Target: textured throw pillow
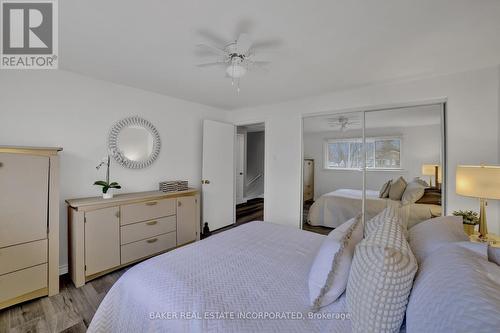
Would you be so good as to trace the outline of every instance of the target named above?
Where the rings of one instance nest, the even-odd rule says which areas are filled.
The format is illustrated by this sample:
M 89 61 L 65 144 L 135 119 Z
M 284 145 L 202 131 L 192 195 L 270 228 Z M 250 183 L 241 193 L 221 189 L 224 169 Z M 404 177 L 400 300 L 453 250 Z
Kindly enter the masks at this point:
M 346 289 L 349 273 L 355 246 L 363 239 L 363 230 L 360 215 L 344 223 L 330 233 L 323 241 L 322 245 L 315 258 L 309 274 L 309 289 L 310 301 L 315 310 L 334 302 Z
M 379 193 L 379 198 L 388 198 L 391 184 L 392 180 L 390 180 L 388 181 L 382 185 L 382 187 Z
M 434 252 L 421 263 L 411 293 L 406 314 L 406 332 L 424 332 L 428 333 L 449 332 L 499 332 L 500 324 L 500 266 L 485 260 L 484 256 L 458 245 L 449 244 Z
M 386 220 L 391 220 L 401 224 L 403 226 L 403 230 L 405 229 L 401 212 L 401 209 L 394 205 L 390 205 L 374 217 L 370 219 L 365 222 L 365 237 L 367 237 L 375 232 L 381 224 L 382 225 Z
M 348 309 L 351 315 L 351 321 L 353 332 L 357 333 L 382 332 L 399 332 L 405 315 L 406 307 L 417 268 L 417 263 L 405 238 L 400 224 L 387 219 L 377 230 L 362 241 L 356 246 L 347 288 L 347 301 Z
M 403 177 L 399 177 L 399 178 L 391 183 L 389 194 L 389 198 L 392 200 L 400 201 L 407 185 L 407 183 Z
M 409 242 L 412 250 L 419 263 L 421 262 L 429 255 L 445 244 L 454 242 L 469 241 L 468 237 L 465 233 L 463 227 L 462 218 L 457 216 L 443 216 L 424 221 L 416 225 L 409 229 Z
M 421 183 L 415 182 L 410 182 L 406 187 L 402 196 L 401 200 L 403 205 L 413 204 L 414 203 L 420 199 L 424 195 L 425 191 L 425 187 L 420 184 Z

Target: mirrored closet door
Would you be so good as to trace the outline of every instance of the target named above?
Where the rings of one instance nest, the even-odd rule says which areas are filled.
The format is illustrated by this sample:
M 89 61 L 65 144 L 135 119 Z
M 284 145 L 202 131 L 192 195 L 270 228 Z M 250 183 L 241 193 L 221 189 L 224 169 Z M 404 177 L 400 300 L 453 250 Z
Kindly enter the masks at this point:
M 419 106 L 372 110 L 356 112 L 324 114 L 317 116 L 305 117 L 303 121 L 304 191 L 303 210 L 303 229 L 325 234 L 362 212 L 365 220 L 372 218 L 389 206 L 399 207 L 405 223 L 410 227 L 422 221 L 444 214 L 444 139 L 444 104 L 433 104 Z
M 363 181 L 363 167 L 364 163 L 363 148 L 363 112 L 353 112 L 347 113 L 333 114 L 304 118 L 303 127 L 304 184 L 303 211 L 303 229 L 319 233 L 326 234 L 346 221 L 362 213 Z

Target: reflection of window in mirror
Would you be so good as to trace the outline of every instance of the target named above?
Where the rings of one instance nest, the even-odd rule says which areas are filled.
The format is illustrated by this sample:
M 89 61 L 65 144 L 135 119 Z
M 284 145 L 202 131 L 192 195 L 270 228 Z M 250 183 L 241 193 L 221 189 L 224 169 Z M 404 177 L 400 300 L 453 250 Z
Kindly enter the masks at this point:
M 367 169 L 378 170 L 394 170 L 402 168 L 401 160 L 402 142 L 401 137 L 372 137 L 366 139 L 366 165 Z M 363 165 L 362 137 L 358 138 L 344 139 L 329 139 L 325 140 L 325 145 L 324 149 L 325 153 L 325 169 L 360 169 Z

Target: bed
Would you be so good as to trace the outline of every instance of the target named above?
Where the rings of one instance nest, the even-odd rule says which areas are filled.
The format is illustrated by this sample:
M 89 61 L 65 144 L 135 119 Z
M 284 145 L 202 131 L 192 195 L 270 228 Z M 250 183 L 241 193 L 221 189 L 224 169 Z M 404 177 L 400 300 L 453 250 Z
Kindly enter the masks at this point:
M 93 319 L 88 332 L 327 332 L 349 332 L 351 327 L 346 308 L 345 295 L 310 318 L 307 281 L 310 267 L 325 236 L 268 222 L 251 222 L 165 254 L 150 259 L 129 269 L 115 284 L 105 297 Z
M 307 219 L 307 223 L 314 226 L 322 226 L 335 228 L 346 221 L 354 217 L 362 211 L 362 190 L 346 189 L 339 189 L 323 195 L 310 207 Z M 416 204 L 405 205 L 403 210 L 408 221 L 408 227 L 420 222 L 441 215 L 441 206 L 432 204 Z M 395 201 L 385 198 L 379 198 L 379 191 L 366 190 L 366 209 L 367 217 L 370 218 L 374 216 L 390 205 L 400 205 L 400 201 Z

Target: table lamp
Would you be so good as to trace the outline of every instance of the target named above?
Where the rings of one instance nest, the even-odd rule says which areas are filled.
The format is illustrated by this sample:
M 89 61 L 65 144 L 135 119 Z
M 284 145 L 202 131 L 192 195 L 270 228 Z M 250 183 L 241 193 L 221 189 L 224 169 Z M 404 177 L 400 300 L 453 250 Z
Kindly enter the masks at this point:
M 465 196 L 479 198 L 480 202 L 479 235 L 481 239 L 486 240 L 488 231 L 487 230 L 486 211 L 487 199 L 500 199 L 500 166 L 458 166 L 456 172 L 456 193 Z
M 429 177 L 430 183 L 429 181 L 429 186 L 432 187 L 432 176 L 434 176 L 435 182 L 435 187 L 439 189 L 439 185 L 441 178 L 441 169 L 440 165 L 436 164 L 423 164 L 422 167 L 422 174 Z

